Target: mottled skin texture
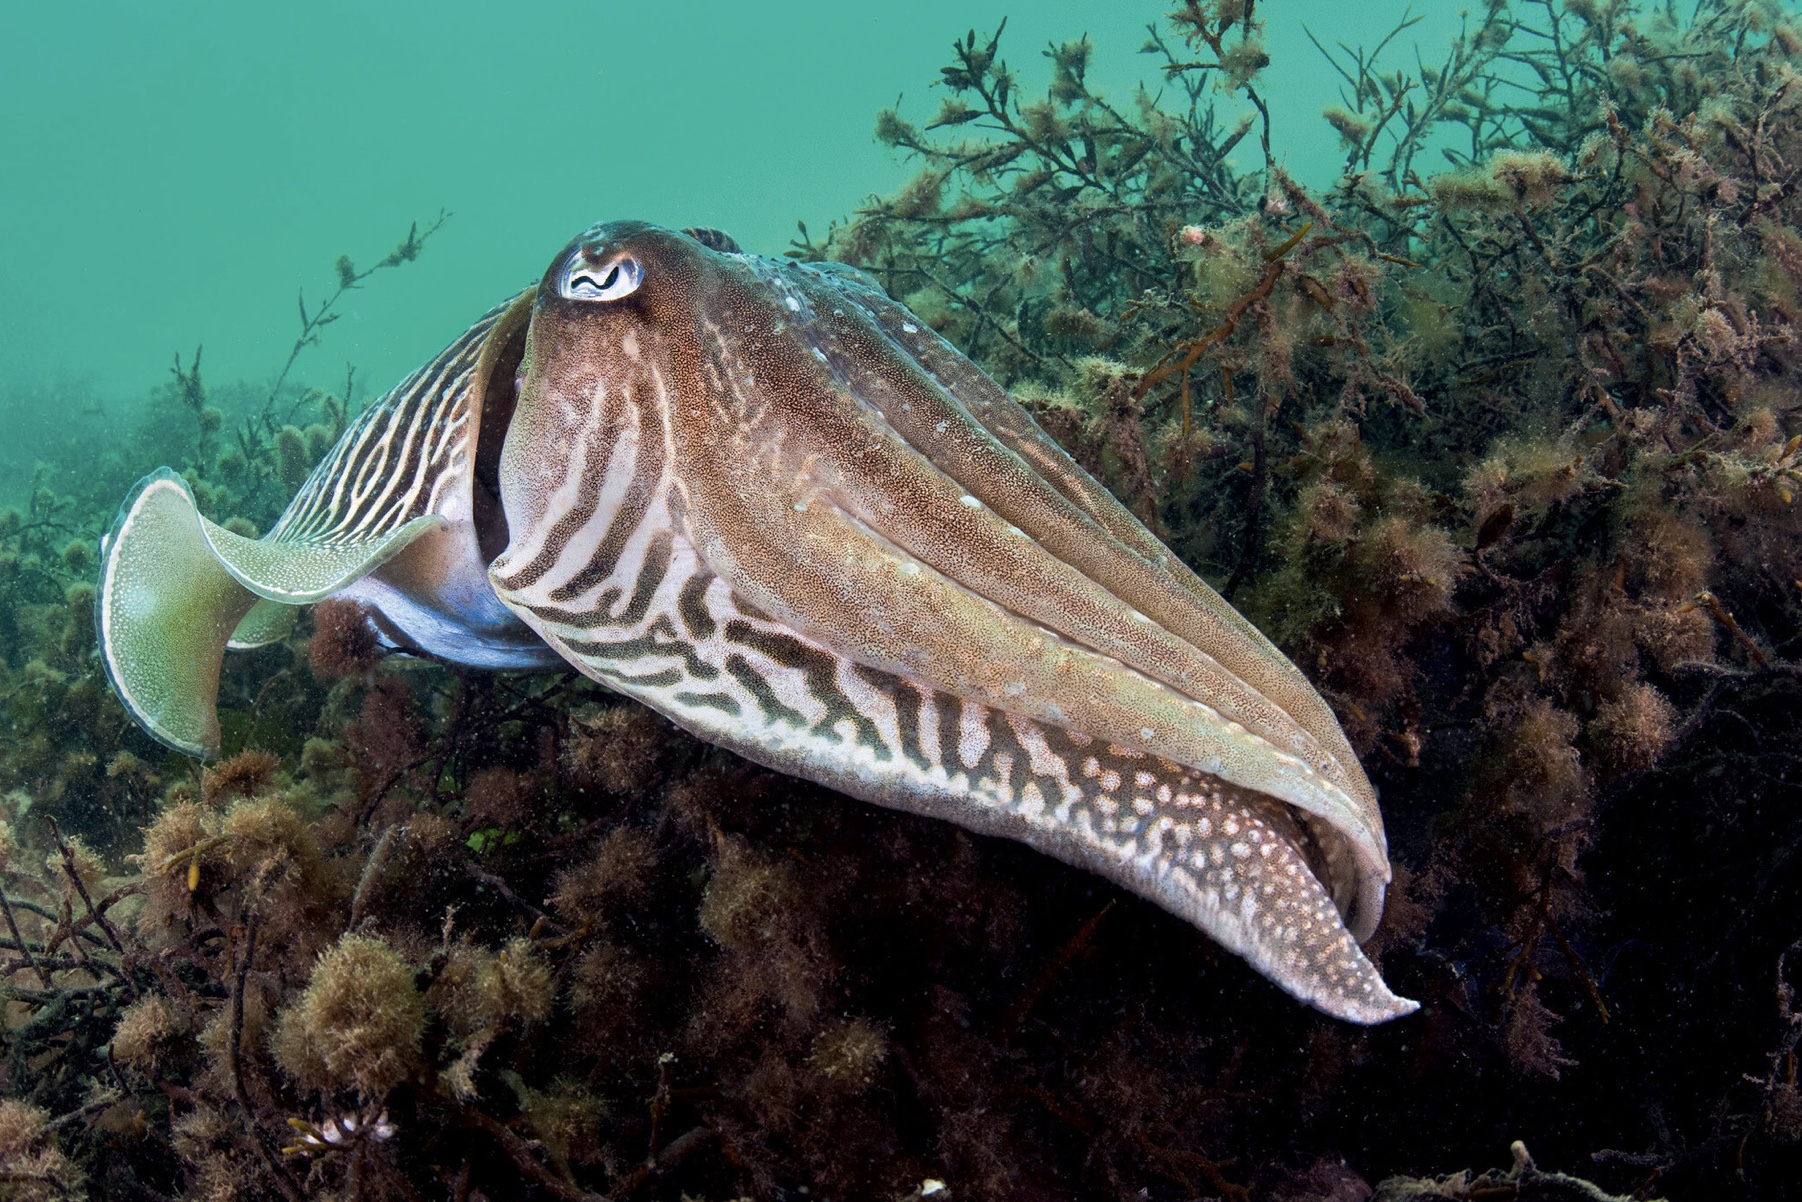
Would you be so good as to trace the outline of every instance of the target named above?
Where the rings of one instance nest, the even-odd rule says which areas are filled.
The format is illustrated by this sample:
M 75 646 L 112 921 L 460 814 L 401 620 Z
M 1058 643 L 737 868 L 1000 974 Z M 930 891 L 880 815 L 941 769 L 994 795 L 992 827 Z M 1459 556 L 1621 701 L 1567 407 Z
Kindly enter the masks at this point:
M 489 571 L 499 597 L 579 668 L 753 758 L 868 799 L 1012 836 L 1117 879 L 1205 927 L 1299 997 L 1354 1021 L 1380 1021 L 1413 1008 L 1387 991 L 1339 918 L 1343 908 L 1363 933 L 1374 925 L 1388 872 L 1375 798 L 1328 710 L 1298 672 L 1046 440 L 1002 393 L 856 273 L 773 263 L 706 247 L 688 236 L 633 222 L 594 227 L 553 263 L 534 300 L 521 389 L 498 471 L 512 541 Z M 598 281 L 638 281 L 617 296 L 594 296 Z
M 747 257 L 725 237 L 623 222 L 591 228 L 556 258 L 536 290 L 496 309 L 356 420 L 264 539 L 246 540 L 204 521 L 180 477 L 163 470 L 140 481 L 104 543 L 97 605 L 103 660 L 125 706 L 165 744 L 204 758 L 219 752 L 215 694 L 223 650 L 280 637 L 293 607 L 336 593 L 362 602 L 386 645 L 480 667 L 536 668 L 561 660 L 745 757 L 864 799 L 1018 840 L 1116 881 L 1195 923 L 1295 996 L 1350 1022 L 1383 1022 L 1415 1008 L 1390 992 L 1357 945 L 1377 924 L 1390 871 L 1376 798 L 1331 713 L 1299 671 L 1066 455 L 998 385 L 855 270 Z

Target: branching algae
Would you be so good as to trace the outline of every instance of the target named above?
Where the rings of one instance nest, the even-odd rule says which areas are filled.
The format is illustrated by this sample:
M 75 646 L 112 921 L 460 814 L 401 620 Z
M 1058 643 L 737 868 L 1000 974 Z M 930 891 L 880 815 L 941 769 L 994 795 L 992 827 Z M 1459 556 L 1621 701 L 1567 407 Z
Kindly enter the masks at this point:
M 1796 323 L 1802 318 L 1801 33 L 1783 5 L 1705 0 L 1695 12 L 1589 1 L 1480 5 L 1445 60 L 1397 72 L 1383 52 L 1330 48 L 1345 96 L 1325 117 L 1346 151 L 1343 180 L 1323 191 L 1287 179 L 1265 108 L 1261 5 L 1190 2 L 1150 32 L 1162 95 L 1122 101 L 1093 93 L 1087 41 L 1051 48 L 1049 90 L 1029 95 L 990 35 L 958 38 L 936 115 L 882 114 L 877 133 L 919 164 L 916 180 L 793 253 L 853 265 L 1008 388 L 1055 440 L 1274 640 L 1321 692 L 1382 796 L 1396 876 L 1367 953 L 1421 1014 L 1365 1029 L 1293 1005 L 1170 913 L 1013 843 L 849 801 L 690 739 L 657 714 L 575 675 L 461 671 L 389 655 L 352 601 L 325 602 L 220 669 L 218 762 L 165 755 L 110 698 L 91 626 L 98 534 L 146 462 L 170 462 L 206 517 L 253 539 L 355 419 L 353 394 L 211 385 L 184 359 L 137 432 L 56 444 L 20 510 L 0 517 L 0 703 L 6 707 L 0 1193 L 17 1198 L 999 1198 L 1780 1196 L 1802 1173 L 1795 756 L 1802 565 Z

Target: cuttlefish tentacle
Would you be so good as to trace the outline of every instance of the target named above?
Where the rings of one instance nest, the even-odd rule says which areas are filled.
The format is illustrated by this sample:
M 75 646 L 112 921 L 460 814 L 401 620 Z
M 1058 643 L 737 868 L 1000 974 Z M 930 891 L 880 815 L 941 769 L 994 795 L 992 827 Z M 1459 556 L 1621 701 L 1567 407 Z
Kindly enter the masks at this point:
M 1283 803 L 1132 747 L 971 699 L 981 690 L 964 678 L 951 691 L 841 653 L 843 630 L 817 636 L 775 599 L 755 604 L 753 578 L 696 551 L 713 537 L 676 524 L 669 495 L 636 520 L 594 609 L 557 604 L 563 573 L 552 569 L 527 586 L 507 588 L 508 557 L 494 565 L 500 594 L 587 675 L 659 709 L 699 736 L 782 771 L 796 772 L 865 800 L 946 819 L 979 832 L 1010 837 L 1120 882 L 1203 928 L 1300 999 L 1354 1022 L 1376 1022 L 1408 1012 L 1414 1005 L 1393 995 L 1361 952 L 1319 879 L 1323 860 Z M 897 627 L 868 634 L 872 645 L 892 637 L 926 639 L 926 630 Z M 839 593 L 847 613 L 884 600 L 864 593 Z M 1018 670 L 1018 654 L 994 639 L 996 649 Z M 948 596 L 946 615 L 968 609 Z M 995 608 L 996 621 L 1017 621 Z M 939 577 L 946 595 L 957 586 Z
M 621 227 L 572 251 L 591 293 L 622 278 L 605 257 L 623 244 L 666 278 L 609 315 L 558 292 L 560 265 L 548 273 L 531 328 L 526 374 L 499 473 L 514 540 L 489 570 L 499 597 L 586 673 L 638 697 L 710 740 L 861 797 L 1014 837 L 1110 876 L 1201 925 L 1296 995 L 1353 1021 L 1379 1021 L 1414 1008 L 1383 987 L 1318 878 L 1386 872 L 1379 826 L 1367 830 L 1318 741 L 1199 651 L 1147 615 L 1144 619 L 922 455 L 885 412 L 901 391 L 872 400 L 870 380 L 831 370 L 833 335 L 792 289 L 771 288 L 765 273 L 654 229 Z M 1290 805 L 1332 816 L 1335 843 L 1312 837 Z M 857 350 L 873 359 L 905 359 L 887 341 Z M 1106 536 L 1067 504 L 1090 539 Z
M 1037 536 L 1062 557 L 1100 579 L 1115 582 L 1130 602 L 1159 609 L 1158 620 L 1200 645 L 1214 645 L 1224 667 L 1279 703 L 1330 751 L 1341 779 L 1372 816 L 1377 813 L 1374 793 L 1336 719 L 1309 682 L 1265 636 L 1165 547 L 1117 498 L 1077 464 L 1008 392 L 859 272 L 848 274 L 847 296 L 982 428 L 1027 465 L 1032 476 L 1046 483 L 1107 532 L 1108 540 L 1099 544 L 1071 535 L 1055 539 L 1050 530 Z M 1171 607 L 1163 594 L 1175 588 L 1190 604 Z M 1128 551 L 1132 558 L 1120 559 L 1114 544 Z M 1023 494 L 1038 500 L 1036 491 Z
M 677 441 L 691 526 L 709 562 L 733 562 L 737 586 L 759 604 L 834 643 L 859 648 L 870 662 L 1006 709 L 1139 746 L 1311 809 L 1356 818 L 1356 809 L 1342 788 L 1316 771 L 1319 747 L 1302 728 L 1200 653 L 1035 543 L 902 440 L 860 397 L 838 388 L 811 354 L 771 350 L 750 363 L 761 389 L 779 389 L 786 398 L 785 438 L 770 439 L 741 412 L 736 434 Z M 1364 855 L 1381 859 L 1377 836 L 1366 829 Z M 992 477 L 979 485 L 992 497 L 1006 493 Z M 975 597 L 990 602 L 961 619 Z

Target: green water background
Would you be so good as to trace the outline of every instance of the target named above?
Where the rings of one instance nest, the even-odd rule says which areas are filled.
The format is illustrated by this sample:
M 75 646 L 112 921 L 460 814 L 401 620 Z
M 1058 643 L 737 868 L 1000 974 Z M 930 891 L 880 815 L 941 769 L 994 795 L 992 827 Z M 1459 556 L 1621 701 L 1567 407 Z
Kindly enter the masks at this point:
M 562 243 L 593 220 L 622 216 L 727 229 L 752 251 L 780 254 L 802 219 L 815 231 L 907 177 L 908 165 L 870 137 L 876 110 L 901 98 L 904 115 L 929 120 L 941 93 L 931 85 L 955 35 L 1009 18 L 1002 51 L 1029 85 L 1045 79 L 1044 46 L 1088 33 L 1097 46 L 1092 78 L 1124 102 L 1155 61 L 1136 52 L 1168 4 L 919 0 L 908 4 L 372 3 L 331 0 L 303 5 L 107 2 L 0 6 L 0 408 L 130 406 L 166 377 L 173 356 L 204 344 L 208 380 L 271 380 L 298 332 L 297 288 L 315 301 L 329 291 L 340 252 L 365 265 L 383 256 L 414 220 L 454 214 L 417 263 L 379 275 L 341 305 L 344 316 L 297 365 L 295 379 L 333 387 L 352 363 L 367 389 L 384 390 L 495 302 L 535 278 Z M 1278 158 L 1310 183 L 1336 178 L 1340 152 L 1319 110 L 1337 99 L 1337 78 L 1303 33 L 1304 22 L 1323 42 L 1375 43 L 1405 12 L 1403 3 L 1275 0 L 1259 6 L 1274 64 L 1264 77 Z M 1434 3 L 1397 46 L 1397 65 L 1440 55 L 1460 22 L 1455 6 Z

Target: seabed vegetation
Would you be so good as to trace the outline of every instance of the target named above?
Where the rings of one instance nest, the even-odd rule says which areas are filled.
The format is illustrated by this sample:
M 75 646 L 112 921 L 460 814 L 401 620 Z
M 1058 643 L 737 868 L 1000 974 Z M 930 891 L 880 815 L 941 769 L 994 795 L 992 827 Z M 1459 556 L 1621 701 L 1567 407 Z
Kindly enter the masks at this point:
M 1399 874 L 1372 952 L 1421 1015 L 1365 1031 L 1290 1002 L 1177 918 L 1018 846 L 848 801 L 695 743 L 653 714 L 572 676 L 487 675 L 383 657 L 344 603 L 319 605 L 289 643 L 229 657 L 221 695 L 229 757 L 206 766 L 163 752 L 121 712 L 92 653 L 94 543 L 130 482 L 158 461 L 179 465 L 210 517 L 262 530 L 346 424 L 357 396 L 298 388 L 292 371 L 366 272 L 345 258 L 271 387 L 208 387 L 197 351 L 130 423 L 78 420 L 44 442 L 28 504 L 0 515 L 0 921 L 0 1199 L 63 1199 L 1214 1199 L 1781 1198 L 1802 1182 L 1802 790 L 1802 23 L 1777 1 L 1484 0 L 1444 61 L 1395 68 L 1396 48 L 1322 48 L 1344 79 L 1342 180 L 1317 191 L 1285 174 L 1259 89 L 1267 61 L 1252 0 L 1188 0 L 1149 31 L 1162 89 L 1120 104 L 1090 89 L 1088 40 L 1051 47 L 1049 90 L 1028 95 L 1003 56 L 1001 32 L 957 39 L 936 115 L 881 113 L 876 134 L 918 165 L 913 181 L 791 252 L 859 264 L 1027 401 L 1042 423 L 1288 651 L 1329 697 L 1381 790 Z M 413 230 L 380 267 L 414 259 L 434 227 Z

